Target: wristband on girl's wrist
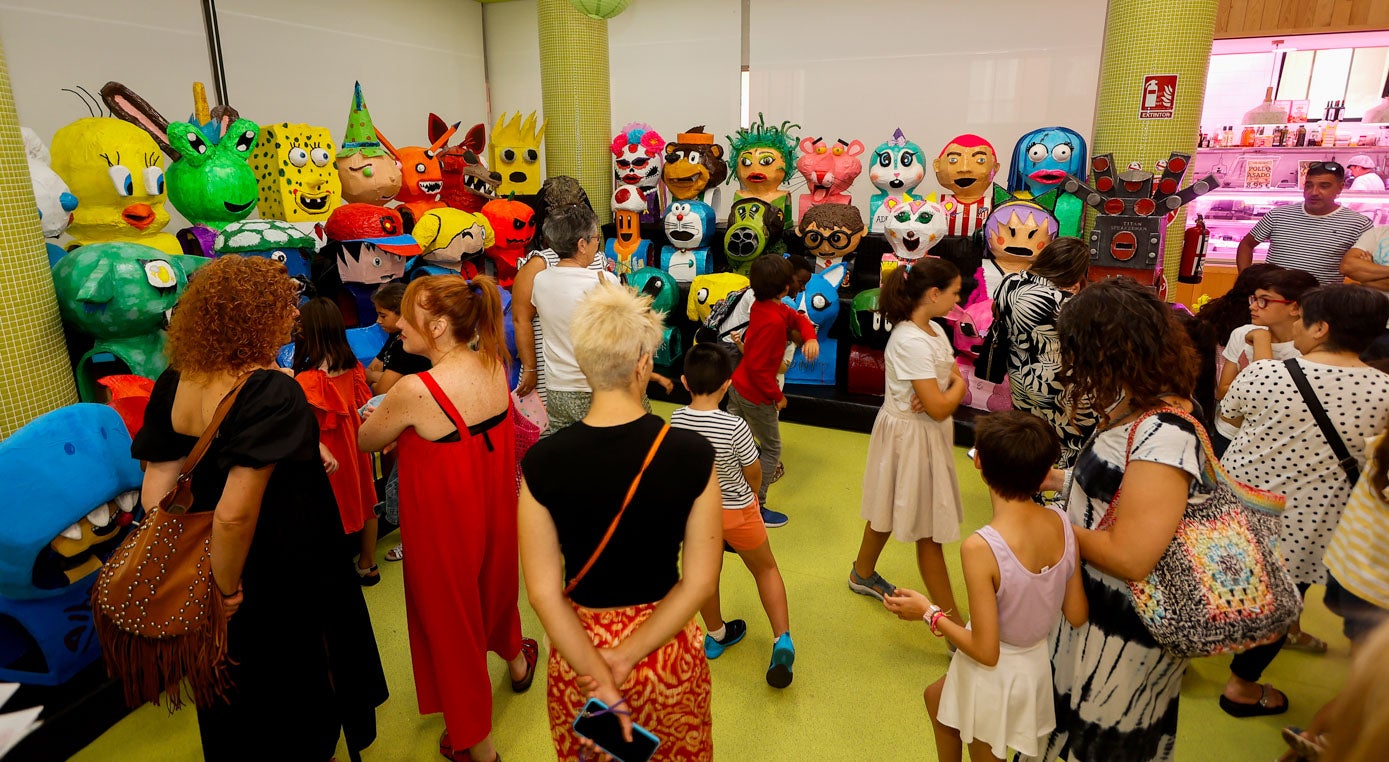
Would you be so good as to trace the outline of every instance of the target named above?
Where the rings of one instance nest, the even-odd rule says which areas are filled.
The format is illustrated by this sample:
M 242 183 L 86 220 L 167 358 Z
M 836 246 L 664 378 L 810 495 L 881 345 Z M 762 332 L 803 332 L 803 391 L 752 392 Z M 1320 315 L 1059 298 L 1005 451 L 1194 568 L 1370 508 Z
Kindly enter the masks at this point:
M 946 617 L 946 612 L 938 610 L 930 617 L 929 625 L 932 633 L 938 637 L 944 637 L 944 633 L 938 628 L 938 623 L 940 619 Z
M 936 629 L 935 623 L 937 616 L 943 614 L 943 610 L 938 605 L 932 604 L 928 608 L 924 614 L 922 620 L 929 626 L 933 633 L 938 636 L 942 635 Z

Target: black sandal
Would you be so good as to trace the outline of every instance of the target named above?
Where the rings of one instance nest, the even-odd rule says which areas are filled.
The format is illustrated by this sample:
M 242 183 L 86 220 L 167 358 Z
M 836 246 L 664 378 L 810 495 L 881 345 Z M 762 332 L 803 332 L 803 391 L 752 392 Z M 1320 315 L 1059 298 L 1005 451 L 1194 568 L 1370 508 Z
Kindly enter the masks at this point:
M 1232 716 L 1238 718 L 1258 717 L 1276 715 L 1284 713 L 1289 710 L 1289 702 L 1287 696 L 1267 683 L 1263 683 L 1261 687 L 1261 695 L 1257 702 L 1250 703 L 1238 702 L 1228 698 L 1222 694 L 1219 700 L 1219 704 L 1223 711 Z M 1273 696 L 1282 696 L 1282 704 L 1272 705 Z
M 370 587 L 378 584 L 381 580 L 378 565 L 373 564 L 371 567 L 364 569 L 359 566 L 354 566 L 359 579 L 359 583 L 364 587 Z
M 521 652 L 525 659 L 526 669 L 525 675 L 519 680 L 513 679 L 511 685 L 514 693 L 524 693 L 529 689 L 535 676 L 538 661 L 539 649 L 537 641 L 529 638 L 522 638 Z

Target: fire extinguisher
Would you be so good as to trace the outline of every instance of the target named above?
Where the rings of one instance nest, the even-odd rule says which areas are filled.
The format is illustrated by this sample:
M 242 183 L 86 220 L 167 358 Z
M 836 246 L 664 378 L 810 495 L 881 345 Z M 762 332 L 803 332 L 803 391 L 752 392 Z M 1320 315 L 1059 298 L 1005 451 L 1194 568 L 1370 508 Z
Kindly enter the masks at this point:
M 1185 230 L 1178 279 L 1182 283 L 1198 284 L 1202 282 L 1204 262 L 1206 255 L 1209 238 L 1209 232 L 1201 215 L 1197 215 L 1195 224 Z

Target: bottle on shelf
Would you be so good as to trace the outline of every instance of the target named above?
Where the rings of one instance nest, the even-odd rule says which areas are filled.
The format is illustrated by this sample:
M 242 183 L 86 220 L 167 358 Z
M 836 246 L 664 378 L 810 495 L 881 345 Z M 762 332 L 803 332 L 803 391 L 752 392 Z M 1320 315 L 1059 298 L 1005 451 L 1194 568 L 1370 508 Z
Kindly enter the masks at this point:
M 1297 147 L 1302 147 L 1306 144 L 1307 134 L 1307 130 L 1305 125 L 1300 125 L 1296 131 L 1293 145 Z
M 1253 126 L 1245 126 L 1241 132 L 1240 145 L 1244 147 L 1252 147 L 1255 145 L 1257 133 Z

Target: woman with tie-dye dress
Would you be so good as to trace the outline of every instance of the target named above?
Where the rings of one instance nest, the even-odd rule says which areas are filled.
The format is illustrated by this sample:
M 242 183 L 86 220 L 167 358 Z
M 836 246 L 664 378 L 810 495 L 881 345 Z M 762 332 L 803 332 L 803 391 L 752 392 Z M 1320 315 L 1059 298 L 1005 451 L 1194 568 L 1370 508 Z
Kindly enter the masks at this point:
M 1083 577 L 1091 620 L 1083 627 L 1061 626 L 1053 636 L 1052 657 L 1058 723 L 1040 760 L 1070 759 L 1079 762 L 1131 762 L 1174 759 L 1180 685 L 1188 662 L 1165 651 L 1155 642 L 1138 616 L 1125 580 L 1146 578 L 1170 544 L 1193 490 L 1201 489 L 1202 454 L 1198 432 L 1186 417 L 1197 372 L 1197 355 L 1169 307 L 1151 289 L 1124 277 L 1093 284 L 1071 299 L 1059 315 L 1057 326 L 1061 344 L 1061 381 L 1075 397 L 1090 400 L 1100 415 L 1098 432 L 1080 453 L 1070 474 L 1067 508 L 1085 565 Z M 1114 520 L 1101 523 L 1115 499 Z M 1059 486 L 1063 472 L 1053 471 L 1053 486 Z

